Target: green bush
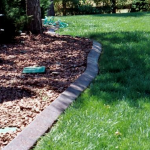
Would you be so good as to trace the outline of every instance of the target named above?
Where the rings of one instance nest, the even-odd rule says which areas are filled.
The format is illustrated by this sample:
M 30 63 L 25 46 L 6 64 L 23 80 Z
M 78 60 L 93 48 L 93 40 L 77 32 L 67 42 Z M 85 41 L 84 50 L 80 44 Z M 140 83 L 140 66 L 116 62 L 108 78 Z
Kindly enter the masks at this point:
M 65 10 L 66 11 L 66 15 L 74 15 L 78 13 L 77 11 L 79 10 L 77 9 L 79 5 L 79 1 L 81 0 L 54 0 L 54 4 L 55 12 L 56 15 L 63 15 L 63 11 Z M 65 3 L 65 8 L 63 8 L 63 3 Z
M 10 39 L 14 36 L 16 36 L 14 35 L 20 31 L 18 30 L 24 30 L 27 22 L 27 18 L 25 10 L 26 10 L 25 5 L 26 7 L 25 2 L 25 0 L 2 0 L 1 2 L 1 6 L 0 13 L 3 13 L 5 15 L 4 18 L 4 26 L 5 32 L 3 33 L 4 35 L 3 39 L 5 40 L 5 39 L 9 40 Z
M 92 6 L 93 5 L 87 4 L 83 4 L 84 5 L 80 5 L 78 8 L 78 12 L 81 14 L 96 14 L 100 13 L 100 11 Z
M 48 10 L 51 3 L 50 4 L 50 0 L 40 0 L 41 13 L 41 17 L 44 18 L 46 15 L 47 17 Z
M 149 11 L 150 9 L 148 0 L 134 0 L 132 4 L 131 12 L 135 12 L 144 11 Z

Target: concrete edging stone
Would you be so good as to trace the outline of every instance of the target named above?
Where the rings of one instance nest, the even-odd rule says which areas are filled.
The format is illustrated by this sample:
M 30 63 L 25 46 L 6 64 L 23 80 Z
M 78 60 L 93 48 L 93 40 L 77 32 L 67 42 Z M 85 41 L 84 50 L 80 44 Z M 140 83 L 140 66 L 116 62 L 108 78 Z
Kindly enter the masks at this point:
M 95 41 L 93 41 L 93 46 L 87 57 L 87 67 L 84 73 L 79 77 L 75 81 L 75 82 L 70 85 L 64 92 L 60 94 L 58 98 L 57 98 L 39 114 L 36 117 L 28 126 L 24 129 L 7 145 L 2 149 L 5 150 L 29 150 L 37 141 L 41 136 L 45 134 L 46 130 L 47 132 L 52 126 L 58 118 L 64 111 L 64 110 L 68 108 L 71 103 L 88 87 L 91 82 L 96 76 L 98 73 L 98 61 L 100 54 L 102 50 L 101 44 Z

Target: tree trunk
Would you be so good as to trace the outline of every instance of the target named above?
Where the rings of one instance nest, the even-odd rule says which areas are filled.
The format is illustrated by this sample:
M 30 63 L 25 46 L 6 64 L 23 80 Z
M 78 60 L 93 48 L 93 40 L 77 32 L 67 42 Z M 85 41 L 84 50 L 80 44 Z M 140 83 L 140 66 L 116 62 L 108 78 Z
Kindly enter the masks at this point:
M 42 27 L 41 14 L 40 1 L 38 0 L 26 0 L 26 10 L 28 18 L 30 16 L 31 16 L 31 20 L 30 18 L 28 22 L 29 23 L 28 27 L 29 31 L 30 31 L 34 34 L 38 34 L 42 33 Z
M 50 0 L 51 3 L 48 11 L 48 16 L 55 16 L 54 5 L 53 0 Z
M 116 13 L 116 0 L 112 0 L 112 13 Z
M 63 10 L 63 16 L 66 16 L 66 0 L 62 0 Z

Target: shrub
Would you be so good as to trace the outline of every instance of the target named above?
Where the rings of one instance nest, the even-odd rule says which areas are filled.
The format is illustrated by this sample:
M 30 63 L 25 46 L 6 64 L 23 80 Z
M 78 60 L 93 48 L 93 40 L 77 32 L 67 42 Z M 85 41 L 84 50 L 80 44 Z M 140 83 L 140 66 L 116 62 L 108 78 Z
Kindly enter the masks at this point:
M 78 6 L 78 10 L 77 11 L 81 14 L 95 14 L 100 13 L 98 9 L 94 7 L 93 8 L 93 3 L 91 2 L 93 1 L 83 0 L 79 2 Z
M 47 17 L 48 10 L 51 3 L 50 4 L 50 0 L 40 0 L 41 13 L 41 17 L 44 18 L 46 15 Z
M 93 5 L 87 4 L 82 4 L 84 5 L 80 5 L 78 8 L 79 13 L 82 14 L 97 14 L 101 12 L 97 9 L 93 7 L 91 6 Z
M 3 13 L 5 15 L 4 20 L 4 24 L 5 24 L 4 28 L 5 30 L 3 40 L 7 39 L 7 40 L 12 38 L 16 33 L 18 33 L 19 30 L 23 30 L 25 27 L 27 22 L 27 18 L 25 10 L 26 10 L 25 5 L 26 7 L 25 2 L 25 0 L 2 0 L 1 3 L 1 8 L 0 13 Z
M 131 12 L 145 11 L 149 11 L 150 9 L 148 0 L 134 0 L 132 4 Z

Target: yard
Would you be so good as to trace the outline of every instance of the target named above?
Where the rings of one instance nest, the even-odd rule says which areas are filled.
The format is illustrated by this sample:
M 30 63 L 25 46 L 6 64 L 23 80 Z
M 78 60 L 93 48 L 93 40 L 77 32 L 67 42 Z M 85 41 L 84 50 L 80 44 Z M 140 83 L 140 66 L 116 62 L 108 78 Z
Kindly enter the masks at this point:
M 81 95 L 60 117 L 57 123 L 53 127 L 50 132 L 40 139 L 34 149 L 35 150 L 92 150 L 105 149 L 110 150 L 114 149 L 127 150 L 146 150 L 150 149 L 150 80 L 150 13 L 128 13 L 124 14 L 94 15 L 79 16 L 61 17 L 60 19 L 69 24 L 69 27 L 61 30 L 59 34 L 66 34 L 76 36 L 88 37 L 101 43 L 103 48 L 103 52 L 99 60 L 99 74 L 86 90 Z

